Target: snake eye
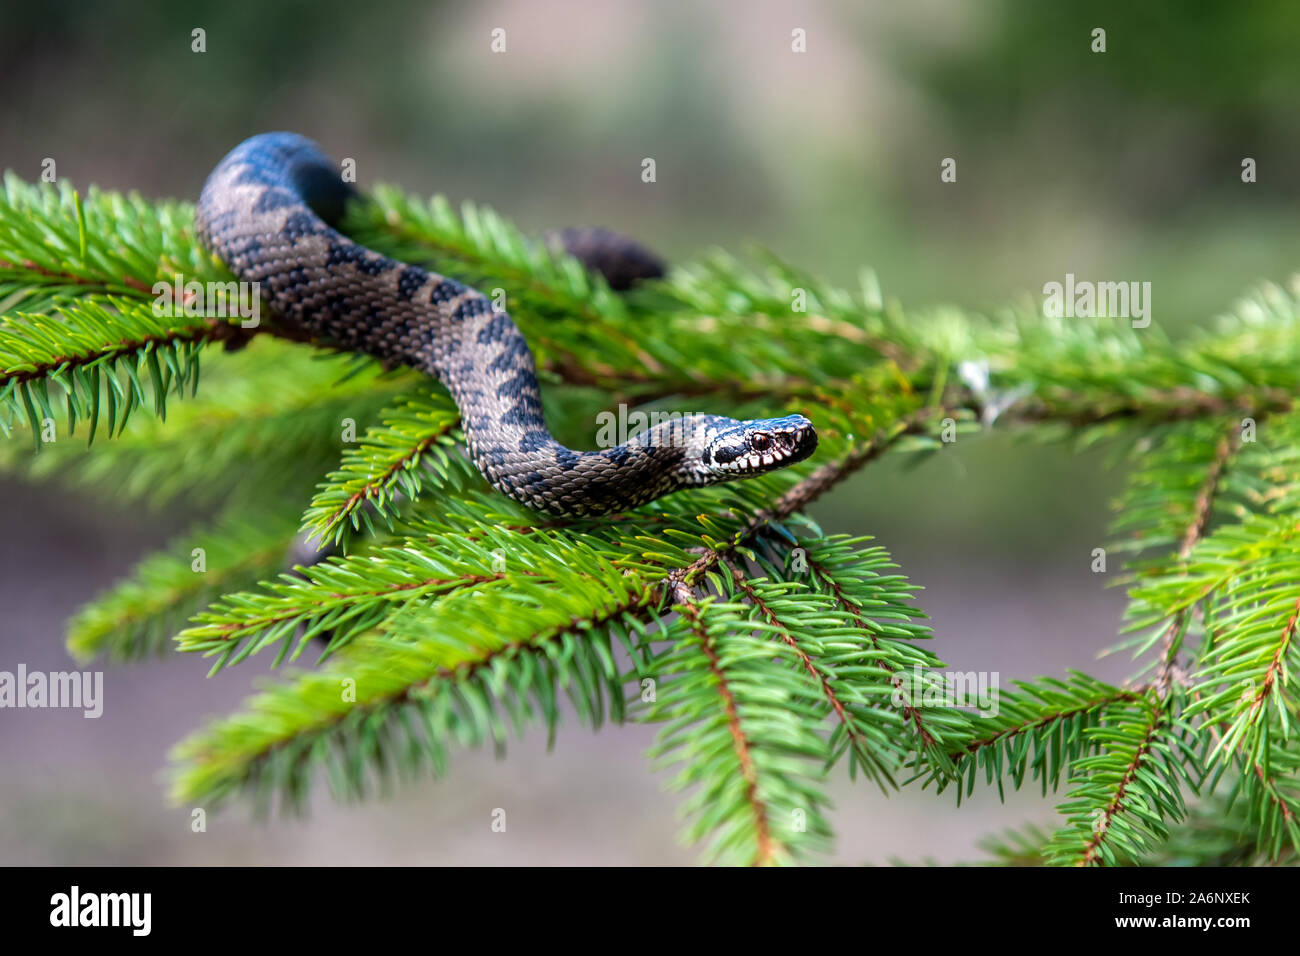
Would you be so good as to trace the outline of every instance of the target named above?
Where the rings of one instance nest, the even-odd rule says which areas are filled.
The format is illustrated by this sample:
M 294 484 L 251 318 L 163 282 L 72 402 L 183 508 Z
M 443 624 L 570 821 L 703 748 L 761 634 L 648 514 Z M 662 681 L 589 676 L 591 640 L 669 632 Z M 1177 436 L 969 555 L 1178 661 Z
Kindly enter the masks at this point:
M 750 443 L 751 447 L 754 451 L 761 452 L 765 451 L 771 446 L 772 440 L 771 436 L 767 433 L 763 432 L 756 432 L 750 438 Z

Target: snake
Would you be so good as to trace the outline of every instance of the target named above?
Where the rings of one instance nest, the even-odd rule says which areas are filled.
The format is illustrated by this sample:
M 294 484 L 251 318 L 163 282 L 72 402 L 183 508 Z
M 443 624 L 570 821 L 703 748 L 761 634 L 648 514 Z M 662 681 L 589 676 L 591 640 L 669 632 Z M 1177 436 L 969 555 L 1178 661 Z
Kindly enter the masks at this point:
M 711 414 L 674 414 L 613 447 L 575 452 L 554 439 L 545 422 L 535 360 L 522 332 L 501 305 L 461 281 L 379 254 L 338 231 L 349 203 L 364 199 L 316 143 L 295 133 L 271 132 L 247 138 L 220 160 L 202 187 L 195 214 L 196 238 L 242 282 L 255 283 L 276 324 L 325 345 L 368 355 L 389 366 L 407 365 L 438 380 L 458 407 L 469 458 L 491 486 L 541 514 L 560 517 L 601 516 L 629 510 L 676 491 L 754 476 L 797 463 L 814 453 L 818 437 L 811 421 L 799 413 L 749 421 Z M 554 233 L 551 240 L 619 288 L 664 274 L 655 254 L 605 229 L 578 228 Z

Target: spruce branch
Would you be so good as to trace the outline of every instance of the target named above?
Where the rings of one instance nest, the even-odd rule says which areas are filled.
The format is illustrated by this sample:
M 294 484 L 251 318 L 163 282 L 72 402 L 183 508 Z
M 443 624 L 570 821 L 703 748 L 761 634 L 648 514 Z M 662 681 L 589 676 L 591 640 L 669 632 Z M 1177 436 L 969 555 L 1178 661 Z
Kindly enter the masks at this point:
M 153 285 L 183 273 L 188 279 L 228 281 L 228 272 L 198 247 L 191 233 L 193 209 L 189 204 L 147 201 L 135 194 L 125 195 L 91 188 L 83 197 L 70 185 L 28 184 L 8 172 L 0 189 L 0 312 L 47 313 L 51 308 L 87 297 L 153 300 Z
M 330 636 L 325 661 L 313 671 L 284 674 L 237 716 L 199 732 L 177 750 L 177 799 L 302 803 L 319 768 L 340 797 L 366 795 L 373 783 L 445 768 L 452 747 L 495 743 L 540 721 L 554 734 L 564 692 L 585 724 L 622 720 L 628 681 L 653 678 L 659 694 L 642 715 L 666 723 L 656 752 L 681 766 L 690 837 L 724 862 L 785 863 L 829 846 L 824 777 L 839 758 L 886 785 L 906 766 L 922 781 L 969 795 L 976 784 L 1069 783 L 1065 826 L 1050 840 L 1026 832 L 993 851 L 996 858 L 1093 864 L 1165 859 L 1284 859 L 1298 847 L 1294 719 L 1300 560 L 1293 537 L 1300 506 L 1300 416 L 1291 410 L 1300 375 L 1300 293 L 1263 285 L 1211 331 L 1180 342 L 1109 319 L 1062 321 L 1016 311 L 987 320 L 948 308 L 905 314 L 867 273 L 852 294 L 760 252 L 756 268 L 717 253 L 625 297 L 488 209 L 413 200 L 391 189 L 350 210 L 348 228 L 373 247 L 500 293 L 536 350 L 556 434 L 581 434 L 589 425 L 592 387 L 614 402 L 691 401 L 741 418 L 812 409 L 822 440 L 819 461 L 738 485 L 683 493 L 610 520 L 542 520 L 487 488 L 460 452 L 456 410 L 439 387 L 409 372 L 383 376 L 373 363 L 308 362 L 305 337 L 269 323 L 249 331 L 208 316 L 155 317 L 150 295 L 157 280 L 230 278 L 194 241 L 191 206 L 25 185 L 10 177 L 0 198 L 0 426 L 38 442 L 39 456 L 0 442 L 0 465 L 101 483 L 119 497 L 220 503 L 258 522 L 204 529 L 211 576 L 193 581 L 174 546 L 85 610 L 74 627 L 73 649 L 122 657 L 155 649 L 176 620 L 215 598 L 180 636 L 179 648 L 213 656 L 216 670 L 267 648 L 295 660 L 313 637 Z M 937 667 L 909 585 L 881 549 L 824 534 L 799 514 L 844 478 L 884 454 L 939 447 L 927 432 L 940 417 L 973 432 L 975 416 L 1044 436 L 1153 436 L 1116 519 L 1132 553 L 1128 625 L 1141 649 L 1160 647 L 1153 677 L 1117 689 L 1081 674 L 1019 683 L 990 718 L 915 699 L 907 675 Z M 276 578 L 276 542 L 317 487 L 301 526 L 350 553 Z M 1199 856 L 1186 848 L 1219 797 L 1183 805 L 1209 779 L 1230 786 L 1225 823 Z M 88 454 L 45 438 L 57 409 L 73 429 L 114 436 Z M 1267 429 L 1267 442 L 1243 442 L 1239 416 Z M 988 369 L 984 386 L 957 371 L 960 362 Z M 345 418 L 360 428 L 357 444 L 339 437 Z
M 831 538 L 807 544 L 806 560 L 814 586 L 828 594 L 865 638 L 865 646 L 841 647 L 827 657 L 836 673 L 853 675 L 855 695 L 863 695 L 860 678 L 878 673 L 884 684 L 874 690 L 874 713 L 858 713 L 859 722 L 868 716 L 881 720 L 880 713 L 901 714 L 903 727 L 910 726 L 920 744 L 917 752 L 928 760 L 930 772 L 942 780 L 956 771 L 943 745 L 968 731 L 966 718 L 950 707 L 927 704 L 924 714 L 904 688 L 900 671 L 933 669 L 942 663 L 932 654 L 914 645 L 912 641 L 929 636 L 928 630 L 913 622 L 918 613 L 908 606 L 911 595 L 902 576 L 881 576 L 879 571 L 895 567 L 882 549 L 852 549 L 854 542 Z M 907 738 L 889 737 L 899 766 L 904 765 Z M 833 762 L 848 748 L 833 736 Z M 849 772 L 863 763 L 856 740 Z
M 1170 832 L 1170 839 L 1143 857 L 1140 862 L 1142 866 L 1191 866 L 1210 867 L 1279 865 L 1296 865 L 1297 853 L 1294 834 L 1291 845 L 1262 846 L 1259 841 L 1260 821 L 1244 800 L 1213 795 L 1190 806 L 1187 818 Z
M 1184 533 L 1178 551 L 1178 560 L 1185 563 L 1205 533 L 1224 473 L 1230 459 L 1240 446 L 1240 429 L 1235 427 L 1226 435 L 1220 439 L 1202 485 L 1198 491 L 1193 508 L 1193 516 Z M 1175 666 L 1179 639 L 1185 631 L 1188 608 L 1182 608 L 1174 615 L 1161 641 L 1159 654 L 1161 662 L 1155 680 L 1157 690 L 1163 696 L 1168 693 Z
M 237 512 L 226 516 L 210 528 L 195 531 L 139 562 L 127 578 L 83 608 L 68 624 L 68 651 L 80 661 L 88 661 L 102 654 L 119 661 L 159 655 L 172 648 L 171 638 L 187 619 L 223 593 L 251 585 L 282 567 L 294 530 L 293 522 L 286 520 L 283 511 L 267 510 L 254 516 Z
M 1284 734 L 1297 706 L 1289 678 L 1297 653 L 1293 638 L 1299 593 L 1295 579 L 1300 553 L 1294 517 L 1250 515 L 1238 524 L 1222 527 L 1195 548 L 1185 573 L 1147 582 L 1134 592 L 1146 605 L 1174 614 L 1201 602 L 1207 631 L 1213 638 L 1201 652 L 1199 666 L 1189 681 L 1196 696 L 1186 712 L 1228 727 L 1207 757 L 1210 762 L 1240 746 L 1252 753 L 1261 743 L 1267 713 L 1280 719 Z
M 809 727 L 809 695 L 817 693 L 803 670 L 793 666 L 775 670 L 768 665 L 774 653 L 793 664 L 789 646 L 748 634 L 755 621 L 739 626 L 737 605 L 719 604 L 711 598 L 699 603 L 688 587 L 677 582 L 673 587 L 673 607 L 679 616 L 668 626 L 673 648 L 651 661 L 652 672 L 660 676 L 655 697 L 644 717 L 667 724 L 652 754 L 663 764 L 676 761 L 684 766 L 674 782 L 676 788 L 695 787 L 683 810 L 694 819 L 686 834 L 693 843 L 707 840 L 706 855 L 713 860 L 759 865 L 786 863 L 826 846 L 829 835 L 822 782 L 826 742 Z
M 1276 737 L 1266 725 L 1261 747 L 1250 753 L 1239 750 L 1234 754 L 1232 773 L 1226 761 L 1221 761 L 1210 780 L 1209 790 L 1214 790 L 1225 775 L 1232 782 L 1227 797 L 1227 812 L 1244 805 L 1249 820 L 1237 835 L 1240 845 L 1252 844 L 1270 860 L 1277 860 L 1289 852 L 1300 853 L 1300 794 L 1292 779 L 1300 768 L 1300 754 L 1295 747 L 1295 738 Z M 1229 728 L 1226 722 L 1206 720 L 1200 726 L 1212 745 L 1218 747 Z M 1194 689 L 1189 695 L 1198 703 L 1203 696 Z
M 887 700 L 890 686 L 886 677 L 875 690 L 863 679 L 869 677 L 860 666 L 853 681 L 840 680 L 835 670 L 820 662 L 829 645 L 837 644 L 835 631 L 841 622 L 826 614 L 824 606 L 818 601 L 808 608 L 798 594 L 788 594 L 789 587 L 769 582 L 751 584 L 731 561 L 724 563 L 732 586 L 741 593 L 760 618 L 774 629 L 778 638 L 786 644 L 802 666 L 814 680 L 825 708 L 835 719 L 846 737 L 854 755 L 852 763 L 884 789 L 897 786 L 892 775 L 893 766 L 897 761 L 895 741 L 901 737 L 902 721 L 879 706 L 882 697 Z M 850 628 L 840 640 L 852 640 L 858 634 Z
M 482 601 L 438 601 L 388 623 L 388 634 L 366 633 L 322 668 L 277 681 L 246 704 L 244 715 L 217 722 L 180 743 L 173 754 L 173 799 L 179 802 L 220 803 L 242 793 L 264 808 L 277 798 L 288 811 L 303 808 L 315 769 L 323 766 L 336 797 L 360 797 L 398 772 L 408 778 L 428 769 L 438 776 L 446 770 L 451 745 L 475 747 L 489 741 L 504 747 L 507 721 L 518 731 L 539 718 L 552 734 L 559 719 L 558 698 L 566 693 L 581 719 L 598 727 L 607 712 L 612 720 L 622 721 L 622 685 L 611 642 L 621 639 L 634 648 L 640 625 L 627 617 L 651 601 L 646 588 L 633 580 L 608 578 L 599 588 L 581 585 L 574 574 L 562 597 L 540 589 L 520 589 L 511 599 L 512 613 L 503 618 Z
M 455 451 L 463 437 L 458 430 L 460 413 L 448 396 L 426 387 L 380 413 L 381 424 L 369 428 L 357 445 L 346 450 L 340 467 L 326 476 L 303 519 L 301 528 L 323 544 L 343 544 L 349 530 L 373 533 L 373 522 L 376 517 L 387 522 L 391 530 L 399 496 L 411 499 L 418 497 L 430 483 L 457 489 L 471 479 L 469 460 Z
M 87 450 L 81 443 L 39 432 L 32 437 L 42 445 L 39 455 L 15 442 L 0 442 L 0 468 L 91 487 L 108 499 L 140 501 L 154 508 L 181 498 L 201 506 L 236 504 L 251 497 L 267 502 L 307 493 L 339 455 L 343 424 L 349 417 L 363 426 L 419 379 L 379 375 L 372 365 L 347 378 L 339 357 L 322 361 L 301 349 L 263 338 L 242 351 L 206 356 L 203 391 L 170 409 L 167 421 L 136 415 L 109 441 Z M 275 387 L 266 387 L 267 377 L 274 377 Z
M 351 204 L 345 226 L 364 242 L 405 260 L 424 262 L 441 271 L 478 287 L 505 286 L 511 312 L 526 322 L 529 316 L 581 318 L 589 329 L 588 347 L 593 344 L 617 355 L 611 361 L 594 363 L 593 368 L 608 375 L 620 364 L 643 367 L 652 374 L 664 372 L 664 366 L 643 347 L 627 326 L 627 308 L 600 276 L 588 272 L 576 259 L 546 244 L 528 238 L 491 209 L 465 202 L 458 216 L 444 197 L 435 196 L 427 203 L 414 200 L 393 187 L 378 186 L 370 202 Z M 549 350 L 543 345 L 540 350 L 546 359 Z M 575 361 L 562 352 L 561 361 Z
M 1053 864 L 1087 866 L 1134 860 L 1168 837 L 1168 820 L 1178 821 L 1186 814 L 1182 786 L 1197 787 L 1193 768 L 1199 762 L 1189 740 L 1195 732 L 1175 715 L 1171 701 L 1150 695 L 1114 706 L 1114 715 L 1106 724 L 1083 731 L 1098 747 L 1098 752 L 1075 761 L 1070 774 L 1071 789 L 1067 802 L 1058 807 L 1068 820 L 1045 850 L 1047 858 Z
M 1004 780 L 1009 778 L 1017 791 L 1028 777 L 1039 781 L 1042 795 L 1057 789 L 1063 776 L 1080 760 L 1096 751 L 1096 742 L 1087 732 L 1105 725 L 1112 708 L 1145 700 L 1150 689 L 1113 687 L 1074 670 L 1067 680 L 1040 677 L 1036 682 L 1016 681 L 1017 692 L 999 694 L 997 715 L 972 717 L 969 735 L 949 756 L 956 766 L 955 777 L 966 781 L 965 789 L 957 787 L 958 800 L 971 794 L 980 768 L 987 782 L 996 784 L 1000 798 L 1005 799 Z
M 66 414 L 67 435 L 74 435 L 78 421 L 86 421 L 92 442 L 104 413 L 108 437 L 122 430 L 135 409 L 150 405 L 157 418 L 165 418 L 168 396 L 195 392 L 199 378 L 198 348 L 213 338 L 212 326 L 189 319 L 158 319 L 146 305 L 110 299 L 107 305 L 91 301 L 60 307 L 50 316 L 15 314 L 0 320 L 0 430 L 10 434 L 9 418 L 27 418 L 36 451 L 42 450 L 41 437 L 56 420 L 56 407 Z M 146 393 L 145 380 L 151 388 L 152 401 Z
M 767 250 L 755 250 L 765 269 L 759 272 L 719 249 L 703 258 L 674 269 L 661 289 L 688 310 L 707 317 L 715 325 L 737 317 L 755 325 L 767 335 L 806 348 L 810 332 L 825 339 L 824 346 L 857 353 L 860 361 L 872 352 L 903 370 L 916 371 L 932 358 L 896 309 L 885 308 L 877 278 L 869 269 L 860 273 L 860 296 L 838 289 L 783 261 Z
M 548 583 L 579 587 L 575 568 L 598 584 L 617 585 L 625 578 L 590 542 L 540 533 L 533 535 L 497 530 L 484 539 L 469 541 L 462 535 L 444 535 L 433 541 L 402 540 L 344 558 L 331 558 L 271 582 L 263 582 L 261 591 L 231 594 L 194 618 L 195 624 L 177 635 L 178 649 L 216 657 L 212 672 L 239 662 L 269 646 L 279 645 L 276 662 L 298 656 L 311 638 L 329 632 L 331 651 L 382 623 L 392 624 L 403 611 L 416 611 L 428 598 L 495 586 L 499 597 L 533 592 L 544 602 Z M 509 570 L 499 567 L 500 555 L 508 555 Z
M 1229 794 L 1229 801 L 1239 801 L 1246 806 L 1248 827 L 1243 827 L 1241 843 L 1249 843 L 1252 835 L 1255 844 L 1268 860 L 1276 861 L 1288 856 L 1300 856 L 1300 788 L 1295 781 L 1300 768 L 1300 758 L 1294 740 L 1278 742 L 1270 738 L 1266 743 L 1267 751 L 1251 759 L 1238 754 L 1238 763 L 1241 769 L 1236 784 Z
M 714 643 L 702 627 L 699 610 L 692 597 L 684 587 L 679 586 L 674 596 L 675 604 L 681 611 L 693 636 L 699 640 L 700 649 L 707 659 L 709 671 L 716 682 L 717 693 L 721 703 L 727 730 L 732 737 L 737 762 L 744 789 L 744 798 L 751 812 L 755 846 L 754 863 L 759 865 L 774 862 L 777 851 L 771 833 L 767 803 L 759 796 L 759 785 L 751 741 L 747 739 L 739 717 L 735 696 L 723 671 Z

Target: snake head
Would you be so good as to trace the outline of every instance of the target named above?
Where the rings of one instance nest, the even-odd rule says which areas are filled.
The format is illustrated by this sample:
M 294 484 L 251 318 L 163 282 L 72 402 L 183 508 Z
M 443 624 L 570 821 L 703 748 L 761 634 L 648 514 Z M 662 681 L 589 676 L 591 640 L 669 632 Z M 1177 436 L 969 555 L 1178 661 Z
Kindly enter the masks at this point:
M 706 444 L 701 454 L 701 465 L 712 481 L 726 481 L 734 478 L 747 477 L 782 468 L 806 459 L 816 450 L 818 438 L 811 421 L 801 415 L 791 415 L 780 418 L 740 421 L 719 430 Z

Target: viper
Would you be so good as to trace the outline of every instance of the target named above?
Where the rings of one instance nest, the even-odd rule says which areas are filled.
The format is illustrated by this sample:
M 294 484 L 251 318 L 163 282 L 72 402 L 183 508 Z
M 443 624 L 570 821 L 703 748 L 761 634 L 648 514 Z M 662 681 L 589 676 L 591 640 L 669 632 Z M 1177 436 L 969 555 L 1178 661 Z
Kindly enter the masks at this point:
M 367 354 L 386 363 L 409 365 L 441 381 L 459 409 L 470 458 L 492 487 L 539 512 L 559 516 L 594 516 L 630 509 L 677 490 L 753 476 L 799 462 L 814 452 L 818 439 L 811 421 L 799 414 L 750 421 L 705 414 L 675 416 L 617 446 L 594 451 L 573 451 L 554 440 L 544 420 L 535 361 L 524 337 L 509 315 L 480 292 L 456 280 L 380 255 L 337 230 L 347 204 L 360 197 L 316 144 L 296 134 L 277 132 L 253 136 L 230 151 L 208 177 L 196 206 L 198 239 L 243 282 L 256 282 L 277 322 L 316 341 Z M 617 288 L 663 273 L 655 256 L 605 229 L 558 232 L 556 241 Z

